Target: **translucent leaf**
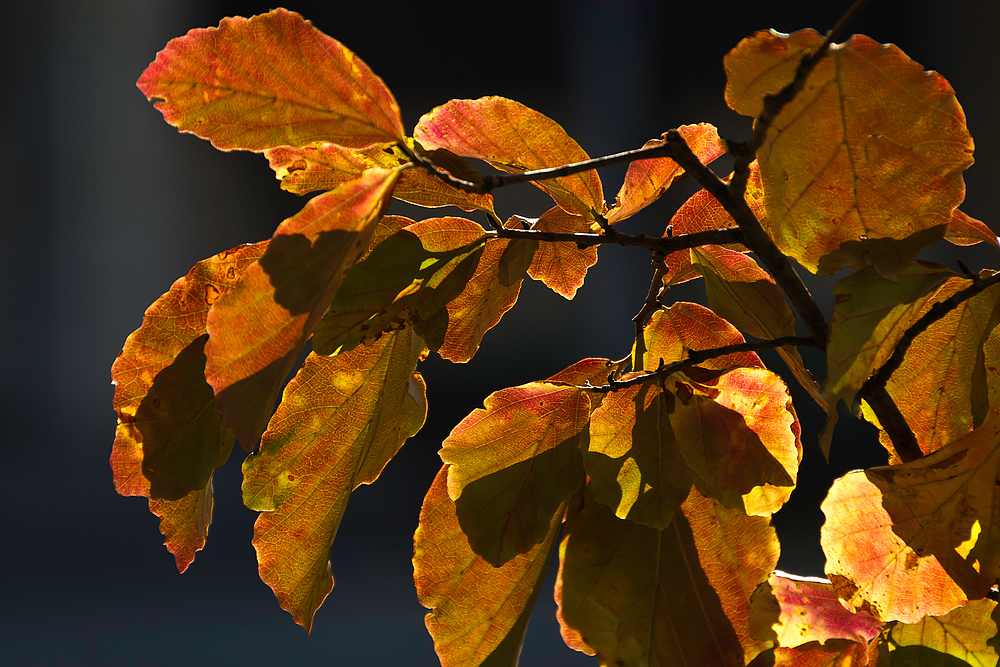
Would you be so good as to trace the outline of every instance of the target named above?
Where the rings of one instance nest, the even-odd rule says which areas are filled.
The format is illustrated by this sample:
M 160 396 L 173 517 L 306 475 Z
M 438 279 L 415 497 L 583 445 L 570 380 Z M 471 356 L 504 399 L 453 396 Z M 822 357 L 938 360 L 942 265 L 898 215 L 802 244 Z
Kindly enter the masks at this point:
M 491 96 L 473 100 L 452 100 L 424 115 L 419 121 L 414 131 L 414 138 L 424 147 L 430 149 L 444 148 L 457 155 L 485 160 L 498 169 L 513 173 L 589 160 L 589 156 L 560 126 L 548 117 L 517 102 L 501 97 Z M 605 209 L 602 187 L 596 169 L 568 176 L 536 182 L 536 186 L 548 193 L 565 212 L 580 215 L 593 222 Z
M 365 170 L 373 167 L 394 168 L 411 161 L 398 146 L 372 146 L 361 149 L 353 149 L 327 142 L 319 142 L 298 148 L 286 146 L 269 149 L 264 152 L 283 189 L 300 195 L 316 191 L 332 190 L 342 183 L 357 177 Z M 402 174 L 393 193 L 394 198 L 425 207 L 456 206 L 469 211 L 476 209 L 493 211 L 492 195 L 467 193 L 452 187 L 421 169 L 409 169 Z M 457 176 L 468 180 L 472 176 L 456 168 Z M 454 161 L 464 163 L 462 159 L 452 156 Z M 471 165 L 464 165 L 471 171 Z
M 870 253 L 870 241 L 887 238 L 901 240 L 928 228 L 947 224 L 964 197 L 963 171 L 972 164 L 973 143 L 966 128 L 965 117 L 950 85 L 938 73 L 925 71 L 895 46 L 881 44 L 857 34 L 843 44 L 834 46 L 815 68 L 802 91 L 777 117 L 757 155 L 764 187 L 768 226 L 779 248 L 811 271 L 834 272 L 846 264 L 860 270 L 869 259 L 888 276 L 896 270 L 892 254 Z M 764 30 L 745 39 L 724 58 L 728 81 L 725 98 L 731 107 L 744 115 L 758 116 L 766 93 L 776 93 L 790 81 L 805 51 L 818 48 L 824 37 L 810 29 L 788 35 Z M 819 265 L 822 257 L 840 248 L 845 253 L 836 261 Z
M 963 246 L 974 245 L 980 242 L 985 242 L 1000 249 L 1000 240 L 997 236 L 985 223 L 970 216 L 955 208 L 944 238 L 955 245 Z
M 823 644 L 812 642 L 793 648 L 779 647 L 763 654 L 748 667 L 828 667 L 863 667 L 874 666 L 879 656 L 879 644 L 881 640 L 877 639 L 867 645 L 853 641 L 840 639 L 832 639 Z
M 316 326 L 313 339 L 314 350 L 320 354 L 332 354 L 352 349 L 362 343 L 378 339 L 382 334 L 411 322 L 434 348 L 439 347 L 448 324 L 446 305 L 459 296 L 473 276 L 482 256 L 486 241 L 483 229 L 471 220 L 447 217 L 430 219 L 409 225 L 384 239 L 363 259 L 349 269 L 327 312 Z
M 567 299 L 573 299 L 577 291 L 583 284 L 588 269 L 596 264 L 598 257 L 596 246 L 581 248 L 571 242 L 541 242 L 535 253 L 527 272 L 530 277 L 543 283 L 554 291 Z M 530 228 L 537 231 L 572 233 L 590 233 L 590 223 L 583 216 L 567 213 L 557 205 L 532 222 L 514 215 L 515 222 L 523 221 L 530 224 Z
M 971 667 L 994 667 L 998 661 L 998 655 L 992 641 L 997 633 L 997 625 L 992 616 L 998 605 L 992 599 L 970 600 L 966 606 L 958 608 L 941 617 L 928 616 L 914 624 L 896 624 L 889 636 L 891 643 L 901 647 L 924 647 L 943 654 L 953 656 L 968 663 Z
M 632 216 L 659 198 L 677 181 L 685 175 L 684 171 L 672 158 L 653 158 L 635 161 L 630 164 L 623 184 L 616 198 L 615 205 L 610 208 L 607 214 L 607 221 L 614 224 Z M 725 153 L 725 149 L 715 127 L 707 123 L 681 126 L 676 129 L 697 157 L 705 164 L 710 163 Z M 643 148 L 665 145 L 665 138 L 647 141 Z
M 141 327 L 130 335 L 111 369 L 115 391 L 113 406 L 119 418 L 110 461 L 116 490 L 123 495 L 150 496 L 150 509 L 161 518 L 161 531 L 165 535 L 167 547 L 176 557 L 179 570 L 184 571 L 203 544 L 211 518 L 211 473 L 228 458 L 234 440 L 214 409 L 214 392 L 204 379 L 206 324 L 209 306 L 236 282 L 243 271 L 264 253 L 267 243 L 238 247 L 197 263 L 186 276 L 180 279 L 146 311 Z
M 813 642 L 825 643 L 838 639 L 850 640 L 866 645 L 881 633 L 883 623 L 864 611 L 851 612 L 844 607 L 830 581 L 809 577 L 797 577 L 776 571 L 753 594 L 749 609 L 752 630 L 759 639 L 771 639 L 777 646 L 790 648 Z
M 778 559 L 778 543 L 767 518 L 747 516 L 736 510 L 729 510 L 693 492 L 664 532 L 615 517 L 612 511 L 586 494 L 583 507 L 567 525 L 567 534 L 560 548 L 560 569 L 555 592 L 563 638 L 570 647 L 598 657 L 602 665 L 742 665 L 764 647 L 749 636 L 746 610 L 752 590 L 765 578 Z
M 562 509 L 555 512 L 543 541 L 526 553 L 515 557 L 500 568 L 495 568 L 471 551 L 466 538 L 459 525 L 454 504 L 447 492 L 447 464 L 440 470 L 424 500 L 414 541 L 414 579 L 420 604 L 433 610 L 425 618 L 425 624 L 433 639 L 440 662 L 445 667 L 488 665 L 515 667 L 530 614 L 539 592 L 563 514 Z
M 746 342 L 743 336 L 729 323 L 704 306 L 695 303 L 680 302 L 654 312 L 643 330 L 647 352 L 644 358 L 644 368 L 657 368 L 660 359 L 666 364 L 686 359 L 688 351 L 708 349 Z M 703 368 L 722 370 L 732 367 L 764 368 L 764 364 L 754 352 L 743 352 L 713 358 L 702 364 Z
M 247 507 L 262 512 L 255 523 L 253 543 L 256 550 L 260 577 L 274 592 L 282 608 L 292 614 L 294 621 L 309 630 L 314 614 L 334 586 L 328 555 L 351 493 L 359 485 L 372 483 L 406 440 L 420 429 L 426 416 L 426 388 L 420 375 L 413 370 L 424 348 L 419 338 L 406 329 L 333 358 L 310 354 L 301 370 L 290 382 L 261 442 L 260 453 L 244 460 L 243 500 Z
M 204 350 L 208 360 L 204 374 L 216 393 L 216 408 L 246 450 L 254 448 L 269 419 L 279 390 L 315 326 L 332 302 L 346 270 L 367 247 L 400 172 L 370 168 L 363 175 L 309 201 L 301 212 L 280 224 L 263 255 L 243 273 L 238 283 L 212 304 L 207 323 L 209 338 Z
M 449 466 L 447 491 L 456 504 L 459 521 L 473 551 L 495 567 L 499 567 L 518 554 L 525 553 L 546 538 L 554 511 L 584 484 L 581 445 L 585 443 L 591 404 L 586 393 L 577 389 L 538 382 L 495 392 L 486 398 L 483 409 L 476 409 L 451 431 L 438 454 Z
M 218 28 L 192 30 L 185 36 L 170 41 L 136 83 L 149 100 L 159 99 L 155 106 L 172 126 L 211 141 L 215 148 L 259 151 L 279 146 L 302 146 L 317 141 L 330 141 L 347 146 L 360 147 L 375 143 L 394 143 L 404 138 L 399 108 L 385 84 L 356 55 L 293 12 L 281 8 L 249 19 L 239 17 L 223 19 Z

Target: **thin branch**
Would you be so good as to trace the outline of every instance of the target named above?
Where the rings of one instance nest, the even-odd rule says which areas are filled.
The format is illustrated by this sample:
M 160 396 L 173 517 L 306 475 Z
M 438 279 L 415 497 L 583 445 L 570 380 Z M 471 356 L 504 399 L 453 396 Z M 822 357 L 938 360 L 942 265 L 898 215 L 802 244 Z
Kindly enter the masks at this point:
M 613 244 L 625 246 L 638 246 L 667 254 L 677 251 L 712 244 L 717 245 L 743 242 L 743 232 L 738 228 L 728 228 L 701 231 L 682 235 L 658 238 L 644 235 L 632 235 L 620 233 L 608 234 L 557 232 L 500 228 L 494 234 L 499 238 L 533 240 L 545 242 L 573 242 L 581 249 L 604 244 Z
M 635 326 L 635 339 L 633 349 L 633 371 L 643 371 L 643 360 L 646 350 L 643 332 L 646 318 L 660 306 L 660 296 L 662 292 L 663 284 L 662 280 L 669 269 L 664 262 L 665 255 L 658 253 L 654 253 L 651 264 L 654 269 L 654 273 L 646 296 L 643 305 L 639 311 L 632 319 Z
M 904 463 L 913 461 L 923 456 L 915 435 L 902 413 L 884 386 L 866 385 L 859 390 L 858 395 L 866 401 L 876 416 L 882 428 L 889 436 L 894 449 Z
M 661 365 L 655 370 L 622 381 L 614 380 L 605 385 L 594 386 L 590 385 L 579 386 L 578 389 L 601 393 L 606 393 L 641 384 L 655 381 L 675 373 L 692 368 L 711 359 L 742 352 L 751 352 L 776 348 L 786 346 L 818 347 L 817 342 L 811 338 L 795 336 L 786 336 L 775 339 L 741 343 L 703 350 L 690 350 L 686 359 L 666 365 Z

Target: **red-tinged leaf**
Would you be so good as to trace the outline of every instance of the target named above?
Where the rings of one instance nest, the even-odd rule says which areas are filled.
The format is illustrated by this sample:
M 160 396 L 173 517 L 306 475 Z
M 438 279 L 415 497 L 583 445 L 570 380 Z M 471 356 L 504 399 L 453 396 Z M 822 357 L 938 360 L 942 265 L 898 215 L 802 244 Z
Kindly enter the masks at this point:
M 320 142 L 299 148 L 286 146 L 269 149 L 264 152 L 283 189 L 301 195 L 316 191 L 332 190 L 342 183 L 357 177 L 365 170 L 374 167 L 393 168 L 409 163 L 409 159 L 399 146 L 373 146 L 362 149 L 353 149 L 327 142 Z M 393 193 L 394 198 L 421 206 L 436 207 L 452 205 L 467 210 L 493 211 L 492 195 L 467 193 L 452 187 L 421 169 L 409 169 L 403 173 Z M 468 174 L 461 172 L 458 176 L 467 178 Z
M 475 273 L 486 244 L 486 234 L 478 224 L 464 218 L 434 218 L 407 226 L 386 237 L 363 259 L 350 268 L 327 312 L 316 326 L 313 338 L 313 349 L 320 354 L 333 354 L 352 349 L 359 344 L 376 340 L 385 332 L 398 329 L 410 321 L 432 348 L 440 347 L 448 325 L 447 304 L 459 296 Z
M 643 359 L 643 368 L 655 369 L 661 359 L 667 364 L 685 359 L 689 350 L 709 349 L 746 342 L 743 336 L 729 323 L 704 306 L 686 302 L 680 302 L 654 312 L 644 330 L 644 336 L 647 352 Z M 706 361 L 701 367 L 720 370 L 736 367 L 764 368 L 764 364 L 753 351 L 722 356 Z
M 254 448 L 269 419 L 279 390 L 313 329 L 332 302 L 345 272 L 367 247 L 400 172 L 370 168 L 363 175 L 309 201 L 301 212 L 280 224 L 263 255 L 243 273 L 238 284 L 214 302 L 208 316 L 205 375 L 215 392 L 217 409 L 246 451 Z
M 840 639 L 833 639 L 823 644 L 812 642 L 793 648 L 777 647 L 771 652 L 762 654 L 750 667 L 787 667 L 874 667 L 879 658 L 879 649 L 880 639 L 873 640 L 870 644 L 864 644 L 853 641 Z
M 435 649 L 443 667 L 471 667 L 482 665 L 515 667 L 530 614 L 539 592 L 562 518 L 562 510 L 554 514 L 544 540 L 528 552 L 517 556 L 500 568 L 495 568 L 471 551 L 457 519 L 455 506 L 447 491 L 447 464 L 440 470 L 424 500 L 414 541 L 414 579 L 420 604 L 433 610 L 425 618 L 425 624 L 434 641 Z
M 883 492 L 864 471 L 856 471 L 835 481 L 821 507 L 826 517 L 821 533 L 821 543 L 827 558 L 826 571 L 839 597 L 855 609 L 863 609 L 883 621 L 897 620 L 913 624 L 927 615 L 943 615 L 968 601 L 968 597 L 946 572 L 935 555 L 921 553 L 895 532 L 894 519 L 883 505 Z
M 215 148 L 259 151 L 279 146 L 302 146 L 317 141 L 329 141 L 347 146 L 360 147 L 375 143 L 394 143 L 405 138 L 398 105 L 385 84 L 356 55 L 293 12 L 279 9 L 248 19 L 237 17 L 224 19 L 218 28 L 191 30 L 186 36 L 171 40 L 136 82 L 149 100 L 157 98 L 156 107 L 171 125 L 211 141 Z
M 234 439 L 214 410 L 214 396 L 203 375 L 206 318 L 210 304 L 237 281 L 240 274 L 263 253 L 267 243 L 238 247 L 198 263 L 186 276 L 175 282 L 171 289 L 147 309 L 141 327 L 130 335 L 111 370 L 115 389 L 113 404 L 119 418 L 110 460 L 116 490 L 123 495 L 150 496 L 150 510 L 161 518 L 160 525 L 168 549 L 176 556 L 178 569 L 183 572 L 203 546 L 211 518 L 211 495 L 210 482 L 212 471 L 228 458 Z
M 970 601 L 966 606 L 958 608 L 941 617 L 928 616 L 915 624 L 896 624 L 889 635 L 890 642 L 899 647 L 924 647 L 945 655 L 949 655 L 964 661 L 972 667 L 996 667 L 998 656 L 993 640 L 997 633 L 997 625 L 993 617 L 998 603 L 988 599 Z
M 545 382 L 556 383 L 562 383 L 574 385 L 584 385 L 588 383 L 595 385 L 605 384 L 609 375 L 615 373 L 625 366 L 625 362 L 616 362 L 603 358 L 585 358 L 548 378 Z M 600 394 L 591 394 L 590 398 L 593 408 L 593 402 L 600 398 Z
M 414 138 L 424 147 L 430 149 L 443 148 L 459 156 L 483 159 L 498 169 L 512 173 L 557 166 L 588 160 L 589 156 L 558 124 L 544 115 L 512 100 L 492 96 L 473 100 L 452 100 L 424 115 L 419 121 L 414 131 Z M 548 193 L 558 205 L 567 212 L 583 216 L 593 223 L 605 210 L 602 186 L 596 169 L 569 176 L 536 182 L 536 186 Z
M 968 215 L 956 208 L 953 213 L 944 238 L 955 245 L 963 246 L 974 245 L 980 242 L 985 242 L 1000 249 L 1000 240 L 994 232 L 983 222 Z
M 426 387 L 414 367 L 423 350 L 422 340 L 407 329 L 383 337 L 379 342 L 333 357 L 310 355 L 300 371 L 290 382 L 262 440 L 260 453 L 244 461 L 243 499 L 248 508 L 262 511 L 255 524 L 253 544 L 256 549 L 260 576 L 273 590 L 281 606 L 291 614 L 296 622 L 309 630 L 315 612 L 333 588 L 329 552 L 352 490 L 362 484 L 372 484 L 406 439 L 420 430 L 426 415 Z
M 439 453 L 443 461 L 449 465 L 448 491 L 457 508 L 459 521 L 473 551 L 497 568 L 542 542 L 548 534 L 552 516 L 558 507 L 582 486 L 584 479 L 580 447 L 586 442 L 590 403 L 587 393 L 571 387 L 536 382 L 495 392 L 486 398 L 483 409 L 476 409 L 452 430 Z
M 580 248 L 573 242 L 542 242 L 535 253 L 527 272 L 530 277 L 541 282 L 566 299 L 573 299 L 577 291 L 583 284 L 588 269 L 597 263 L 597 247 Z M 583 216 L 567 213 L 557 206 L 552 208 L 530 224 L 530 228 L 535 231 L 573 233 L 591 233 L 590 224 Z M 515 215 L 514 220 L 529 222 Z
M 779 647 L 791 648 L 812 642 L 826 643 L 837 639 L 858 642 L 865 646 L 882 632 L 883 623 L 864 611 L 851 612 L 843 606 L 832 584 L 827 580 L 811 577 L 798 577 L 775 571 L 753 594 L 749 609 L 753 634 L 761 640 L 771 640 Z
M 835 302 L 827 351 L 827 375 L 823 392 L 828 402 L 828 422 L 821 439 L 821 447 L 827 456 L 834 426 L 837 419 L 837 405 L 840 400 L 851 406 L 857 392 L 874 371 L 886 361 L 908 326 L 917 319 L 920 307 L 932 297 L 936 288 L 955 274 L 937 265 L 917 263 L 906 268 L 894 282 L 884 278 L 872 267 L 850 275 L 837 283 L 833 290 Z
M 567 525 L 567 534 L 560 548 L 560 568 L 556 586 L 556 599 L 563 638 L 570 647 L 598 657 L 602 665 L 742 665 L 763 647 L 749 637 L 745 609 L 754 586 L 764 580 L 777 559 L 777 540 L 768 520 L 726 509 L 693 493 L 668 527 L 662 532 L 614 516 L 612 511 L 585 493 L 583 507 Z
M 737 223 L 725 210 L 715 197 L 703 189 L 691 196 L 677 211 L 672 218 L 667 233 L 677 236 L 702 231 L 735 227 Z M 683 283 L 701 276 L 691 265 L 689 250 L 670 253 L 665 261 L 669 271 L 664 278 L 664 284 L 668 286 Z M 763 204 L 763 191 L 761 186 L 759 168 L 755 160 L 751 163 L 745 198 L 752 211 L 766 228 L 766 219 Z M 740 244 L 729 244 L 723 247 L 733 251 L 747 252 L 746 248 Z
M 887 248 L 872 248 L 870 242 L 877 239 L 906 239 L 921 231 L 947 224 L 964 197 L 963 171 L 972 164 L 973 144 L 965 123 L 965 117 L 950 85 L 938 73 L 925 71 L 894 45 L 883 45 L 859 34 L 836 46 L 816 66 L 802 91 L 777 115 L 757 156 L 765 192 L 768 225 L 779 248 L 813 272 L 833 273 L 846 265 L 860 270 L 869 259 L 888 276 L 902 266 Z M 789 35 L 763 30 L 744 40 L 724 58 L 728 79 L 726 98 L 730 106 L 742 114 L 756 117 L 761 112 L 764 95 L 776 93 L 790 81 L 804 53 L 819 47 L 824 37 L 810 29 Z M 843 252 L 835 261 L 820 262 L 824 256 L 839 249 Z
M 677 181 L 686 174 L 683 169 L 671 158 L 654 158 L 634 161 L 630 164 L 623 184 L 616 198 L 615 205 L 610 208 L 606 216 L 609 223 L 614 224 L 632 216 L 658 199 Z M 706 165 L 726 153 L 715 127 L 707 123 L 681 126 L 677 130 L 697 157 Z M 665 145 L 665 138 L 647 141 L 643 148 Z

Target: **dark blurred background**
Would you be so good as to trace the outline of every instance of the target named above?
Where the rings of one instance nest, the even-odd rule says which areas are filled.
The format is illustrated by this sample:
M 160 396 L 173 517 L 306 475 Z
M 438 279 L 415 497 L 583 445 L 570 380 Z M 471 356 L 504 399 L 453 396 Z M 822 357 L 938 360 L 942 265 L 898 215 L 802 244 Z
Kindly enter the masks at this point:
M 449 430 L 491 391 L 546 377 L 585 356 L 622 357 L 632 343 L 630 318 L 638 308 L 649 280 L 648 255 L 642 250 L 606 247 L 575 301 L 568 302 L 527 279 L 518 305 L 485 339 L 480 355 L 463 367 L 432 359 L 422 367 L 429 389 L 430 418 L 375 484 L 355 492 L 331 555 L 336 585 L 307 637 L 279 607 L 257 573 L 251 538 L 255 514 L 241 507 L 239 454 L 216 474 L 216 509 L 207 547 L 184 576 L 178 575 L 143 499 L 116 496 L 107 462 L 114 431 L 109 368 L 127 335 L 140 325 L 143 310 L 198 260 L 238 244 L 263 239 L 305 202 L 281 190 L 261 155 L 217 152 L 206 142 L 168 127 L 133 83 L 168 40 L 231 15 L 250 15 L 272 9 L 270 2 L 40 0 L 6 6 L 2 22 L 3 178 L 0 182 L 0 438 L 6 475 L 0 568 L 0 664 L 274 664 L 437 665 L 412 585 L 410 559 L 420 502 L 439 464 L 436 451 Z M 496 94 L 516 99 L 556 119 L 592 156 L 632 148 L 679 124 L 709 121 L 730 137 L 746 137 L 751 124 L 724 105 L 722 55 L 756 29 L 830 28 L 848 2 L 757 1 L 676 3 L 641 0 L 534 2 L 302 2 L 289 5 L 360 55 L 394 90 L 409 129 L 428 110 L 450 99 Z M 996 30 L 1000 25 L 1000 3 L 977 0 L 875 0 L 851 29 L 897 45 L 927 68 L 939 70 L 957 90 L 978 148 L 976 165 L 967 173 L 967 213 L 997 226 L 993 194 L 1000 175 Z M 804 426 L 805 459 L 800 486 L 775 521 L 786 552 L 779 567 L 802 574 L 822 574 L 818 505 L 833 478 L 850 468 L 885 462 L 872 430 L 850 419 L 839 428 L 831 465 L 824 464 L 815 443 L 821 413 L 801 395 L 797 403 Z M 528 631 L 522 665 L 594 664 L 561 645 L 550 592 L 543 592 Z M 659 234 L 673 209 L 695 190 L 685 183 L 625 226 L 627 231 Z M 547 209 L 546 198 L 527 185 L 498 193 L 498 213 L 535 216 Z M 970 267 L 1000 266 L 997 255 L 976 248 L 961 254 Z M 625 168 L 603 171 L 606 199 L 613 200 Z M 703 299 L 703 287 L 679 288 L 672 299 Z M 953 266 L 956 253 L 947 248 L 930 256 Z M 821 293 L 837 278 L 810 283 Z

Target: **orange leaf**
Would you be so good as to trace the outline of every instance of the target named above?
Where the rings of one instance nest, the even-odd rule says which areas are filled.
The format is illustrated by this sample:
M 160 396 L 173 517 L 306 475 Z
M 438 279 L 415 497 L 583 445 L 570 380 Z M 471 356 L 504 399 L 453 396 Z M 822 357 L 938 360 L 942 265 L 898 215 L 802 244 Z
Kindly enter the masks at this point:
M 590 415 L 590 402 L 586 393 L 574 388 L 537 382 L 493 392 L 484 402 L 485 409 L 476 409 L 453 429 L 439 452 L 442 460 L 449 465 L 448 494 L 456 503 L 459 521 L 473 551 L 496 567 L 538 545 L 548 534 L 553 512 L 583 484 L 583 467 L 580 453 Z
M 400 172 L 375 168 L 331 191 L 309 201 L 301 212 L 279 224 L 265 254 L 244 272 L 236 286 L 213 303 L 206 322 L 210 338 L 204 349 L 208 360 L 204 374 L 215 391 L 217 409 L 246 451 L 253 449 L 265 427 L 280 388 L 319 319 L 329 307 L 346 271 L 367 247 Z
M 562 508 L 553 515 L 545 539 L 527 553 L 516 556 L 502 567 L 495 568 L 471 551 L 459 525 L 454 504 L 447 492 L 447 464 L 441 468 L 424 500 L 414 541 L 414 579 L 420 604 L 433 610 L 424 619 L 443 667 L 473 666 L 483 664 L 515 666 L 517 661 L 530 613 L 539 592 L 563 514 Z
M 899 268 L 893 255 L 872 248 L 870 242 L 880 239 L 904 240 L 923 230 L 947 224 L 964 197 L 963 171 L 972 164 L 973 143 L 965 125 L 965 117 L 950 85 L 936 72 L 926 72 L 894 45 L 883 45 L 857 34 L 844 43 L 833 47 L 814 69 L 801 93 L 778 114 L 759 153 L 768 226 L 779 248 L 813 272 L 833 273 L 846 265 L 860 270 L 868 259 L 889 276 Z M 731 107 L 743 115 L 758 116 L 764 95 L 777 92 L 790 81 L 805 51 L 818 48 L 824 37 L 810 29 L 788 35 L 764 30 L 744 40 L 724 58 L 728 81 L 725 98 Z M 837 259 L 821 263 L 824 256 L 841 249 Z
M 812 642 L 793 648 L 779 647 L 773 650 L 774 662 L 761 663 L 776 667 L 863 667 L 874 666 L 879 658 L 879 646 L 881 642 L 880 637 L 867 645 L 850 640 L 832 639 L 824 644 Z
M 597 247 L 580 248 L 573 242 L 540 242 L 527 273 L 530 277 L 543 283 L 554 291 L 567 299 L 573 299 L 577 291 L 583 284 L 588 269 L 597 263 Z M 579 233 L 590 233 L 590 224 L 583 216 L 567 213 L 557 206 L 546 212 L 532 222 L 530 228 L 537 231 Z M 514 216 L 515 221 L 530 222 L 526 219 Z
M 317 191 L 331 190 L 339 185 L 360 175 L 364 170 L 374 167 L 392 168 L 409 163 L 409 159 L 398 146 L 373 146 L 362 149 L 352 149 L 327 142 L 319 142 L 299 148 L 286 146 L 269 149 L 264 152 L 282 188 L 299 195 Z M 468 211 L 475 209 L 493 211 L 492 195 L 467 193 L 452 187 L 421 169 L 410 169 L 403 173 L 393 193 L 394 198 L 425 207 L 456 206 Z M 454 175 L 469 178 L 465 172 Z
M 749 636 L 746 609 L 751 593 L 777 562 L 778 543 L 767 518 L 749 517 L 736 510 L 728 510 L 694 492 L 663 532 L 617 517 L 585 492 L 583 508 L 567 523 L 567 534 L 560 548 L 560 568 L 555 591 L 563 637 L 571 648 L 599 657 L 601 664 L 630 665 L 742 665 L 764 647 Z
M 623 184 L 617 196 L 615 205 L 610 208 L 607 214 L 608 223 L 615 224 L 632 216 L 658 199 L 676 182 L 685 175 L 684 171 L 672 158 L 654 158 L 634 161 L 630 164 Z M 696 156 L 706 165 L 726 153 L 715 127 L 707 123 L 681 126 L 677 130 Z M 665 145 L 665 138 L 647 141 L 643 148 Z
M 1000 249 L 1000 240 L 994 232 L 983 222 L 968 215 L 956 208 L 953 212 L 952 217 L 948 224 L 948 228 L 945 234 L 945 239 L 956 245 L 963 246 L 974 245 L 980 242 L 985 242 Z
M 996 613 L 997 603 L 990 599 L 970 600 L 966 606 L 958 608 L 941 617 L 926 616 L 916 624 L 895 624 L 889 636 L 891 642 L 899 648 L 889 655 L 899 656 L 905 653 L 919 657 L 915 664 L 959 664 L 946 661 L 943 656 L 953 656 L 971 667 L 996 667 L 999 655 L 994 644 L 998 626 L 992 616 Z
M 363 62 L 341 44 L 319 31 L 295 12 L 279 9 L 247 19 L 239 17 L 223 19 L 218 28 L 194 29 L 185 36 L 170 41 L 136 83 L 149 100 L 159 98 L 156 107 L 171 125 L 211 141 L 216 148 L 258 151 L 279 146 L 302 146 L 317 141 L 331 141 L 345 146 L 360 147 L 375 143 L 394 143 L 404 138 L 399 108 L 385 84 Z
M 686 302 L 680 302 L 654 312 L 644 330 L 647 353 L 643 361 L 643 368 L 656 369 L 660 359 L 666 364 L 686 359 L 688 351 L 708 349 L 746 342 L 743 336 L 729 323 L 704 306 Z M 764 368 L 764 364 L 753 351 L 722 356 L 706 361 L 701 367 L 722 370 L 732 367 Z
M 544 115 L 512 100 L 492 96 L 473 100 L 452 100 L 424 115 L 419 121 L 414 131 L 414 138 L 427 149 L 444 148 L 457 155 L 481 159 L 506 172 L 516 173 L 588 160 L 589 156 L 558 124 Z M 569 176 L 536 182 L 536 186 L 548 193 L 565 212 L 583 216 L 591 222 L 604 213 L 605 207 L 601 182 L 595 169 Z
M 352 490 L 361 484 L 372 484 L 406 439 L 420 430 L 426 415 L 426 388 L 420 375 L 413 370 L 424 345 L 409 329 L 387 335 L 367 348 L 363 346 L 331 358 L 311 354 L 297 375 L 291 380 L 261 442 L 260 453 L 244 461 L 243 499 L 248 508 L 262 511 L 255 524 L 254 539 L 261 579 L 272 588 L 281 606 L 292 614 L 294 621 L 309 630 L 314 613 L 333 588 L 329 552 Z
M 115 388 L 113 406 L 119 417 L 110 461 L 116 490 L 121 494 L 161 498 L 150 502 L 151 511 L 161 517 L 161 530 L 167 539 L 167 547 L 177 558 L 178 568 L 183 571 L 203 545 L 211 515 L 210 479 L 213 470 L 228 458 L 233 441 L 214 408 L 214 394 L 204 378 L 204 353 L 206 319 L 210 305 L 236 282 L 243 271 L 263 253 L 267 243 L 241 246 L 200 262 L 145 311 L 142 326 L 130 335 L 111 370 Z

